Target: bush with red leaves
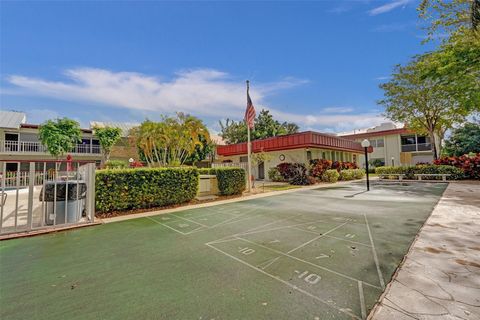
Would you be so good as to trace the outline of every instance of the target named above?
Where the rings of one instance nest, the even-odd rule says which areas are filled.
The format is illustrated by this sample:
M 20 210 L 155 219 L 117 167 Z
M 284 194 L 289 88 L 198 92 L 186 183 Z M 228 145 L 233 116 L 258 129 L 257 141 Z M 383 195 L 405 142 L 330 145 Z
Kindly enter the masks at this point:
M 454 166 L 463 170 L 465 174 L 466 178 L 480 180 L 480 153 L 468 155 L 459 156 L 443 157 L 437 160 L 434 160 L 434 164 L 439 165 L 449 165 Z

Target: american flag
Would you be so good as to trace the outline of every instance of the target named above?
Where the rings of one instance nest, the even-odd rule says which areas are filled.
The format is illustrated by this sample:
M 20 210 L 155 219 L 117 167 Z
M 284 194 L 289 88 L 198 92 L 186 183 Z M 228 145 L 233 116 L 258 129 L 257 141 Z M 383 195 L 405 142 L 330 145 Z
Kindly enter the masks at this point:
M 252 101 L 249 95 L 249 91 L 247 88 L 247 106 L 245 114 L 245 119 L 247 126 L 251 129 L 255 128 L 254 127 L 254 121 L 256 114 L 255 109 L 253 105 Z

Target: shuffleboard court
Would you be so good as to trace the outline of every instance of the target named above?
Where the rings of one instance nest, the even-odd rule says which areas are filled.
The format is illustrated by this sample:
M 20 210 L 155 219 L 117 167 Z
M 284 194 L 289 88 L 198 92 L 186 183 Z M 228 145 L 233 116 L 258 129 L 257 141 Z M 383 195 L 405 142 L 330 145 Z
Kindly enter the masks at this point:
M 365 319 L 407 251 L 414 238 L 440 198 L 446 186 L 440 183 L 376 184 L 368 194 L 361 183 L 306 190 L 257 199 L 142 218 L 29 238 L 0 242 L 0 319 L 267 319 Z

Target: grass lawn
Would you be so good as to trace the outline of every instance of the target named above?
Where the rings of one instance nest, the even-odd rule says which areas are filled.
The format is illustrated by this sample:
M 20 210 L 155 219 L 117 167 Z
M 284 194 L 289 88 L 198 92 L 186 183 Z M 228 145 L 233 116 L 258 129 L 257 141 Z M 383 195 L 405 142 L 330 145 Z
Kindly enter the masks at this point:
M 439 183 L 372 184 L 372 192 L 364 193 L 364 183 L 355 182 L 351 184 L 296 192 L 257 199 L 137 219 L 29 238 L 0 242 L 0 319 L 364 319 L 379 297 L 418 231 L 443 193 L 446 185 Z
M 280 191 L 294 189 L 301 188 L 301 186 L 285 184 L 286 185 L 273 185 L 265 186 L 265 191 Z M 258 187 L 261 188 L 263 187 Z

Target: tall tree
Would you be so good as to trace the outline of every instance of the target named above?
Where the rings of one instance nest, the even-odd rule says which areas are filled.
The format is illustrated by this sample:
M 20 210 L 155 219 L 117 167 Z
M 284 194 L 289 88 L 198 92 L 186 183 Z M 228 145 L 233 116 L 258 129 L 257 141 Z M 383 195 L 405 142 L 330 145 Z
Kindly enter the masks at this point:
M 421 73 L 426 56 L 418 56 L 406 66 L 397 66 L 390 81 L 379 86 L 384 90 L 384 98 L 378 102 L 385 107 L 385 116 L 394 121 L 406 123 L 408 127 L 420 133 L 428 134 L 431 140 L 434 151 L 434 156 L 436 160 L 440 155 L 441 149 L 441 144 L 445 131 L 453 127 L 453 125 L 462 122 L 469 115 L 471 110 L 466 106 L 461 104 L 453 97 L 448 92 L 442 82 L 434 78 L 424 78 Z
M 297 133 L 300 127 L 294 123 L 285 122 L 281 123 L 272 116 L 268 110 L 262 109 L 255 119 L 255 126 L 252 135 L 252 140 L 262 139 L 272 137 L 288 134 Z M 237 122 L 229 119 L 228 118 L 224 124 L 221 120 L 220 123 L 221 131 L 220 136 L 224 139 L 227 144 L 233 144 L 247 141 L 247 128 L 244 121 Z
M 108 160 L 109 161 L 110 156 L 113 146 L 120 140 L 121 136 L 121 129 L 116 127 L 104 127 L 102 128 L 98 127 L 94 127 L 94 134 L 99 140 L 100 145 L 102 149 L 102 155 L 103 153 L 102 162 L 102 168 Z
M 175 166 L 182 165 L 189 161 L 196 161 L 203 160 L 207 154 L 204 149 L 210 147 L 210 138 L 208 130 L 201 120 L 195 117 L 181 113 L 177 113 L 176 117 L 162 117 L 161 122 L 155 122 L 148 120 L 144 121 L 138 128 L 131 129 L 130 138 L 137 146 L 141 157 L 151 166 Z
M 49 120 L 40 125 L 39 130 L 39 138 L 42 143 L 47 149 L 49 153 L 57 159 L 66 153 L 71 152 L 74 148 L 81 140 L 81 131 L 79 123 L 74 120 L 64 117 L 66 118 L 58 118 L 54 120 Z
M 476 123 L 470 122 L 452 130 L 450 137 L 445 141 L 444 154 L 451 156 L 460 156 L 471 153 L 480 153 L 480 122 Z
M 426 40 L 429 41 L 440 37 L 443 38 L 447 38 L 452 35 L 469 31 L 474 33 L 479 37 L 480 25 L 480 0 L 422 0 L 418 8 L 421 18 L 428 22 L 426 29 L 428 36 Z

